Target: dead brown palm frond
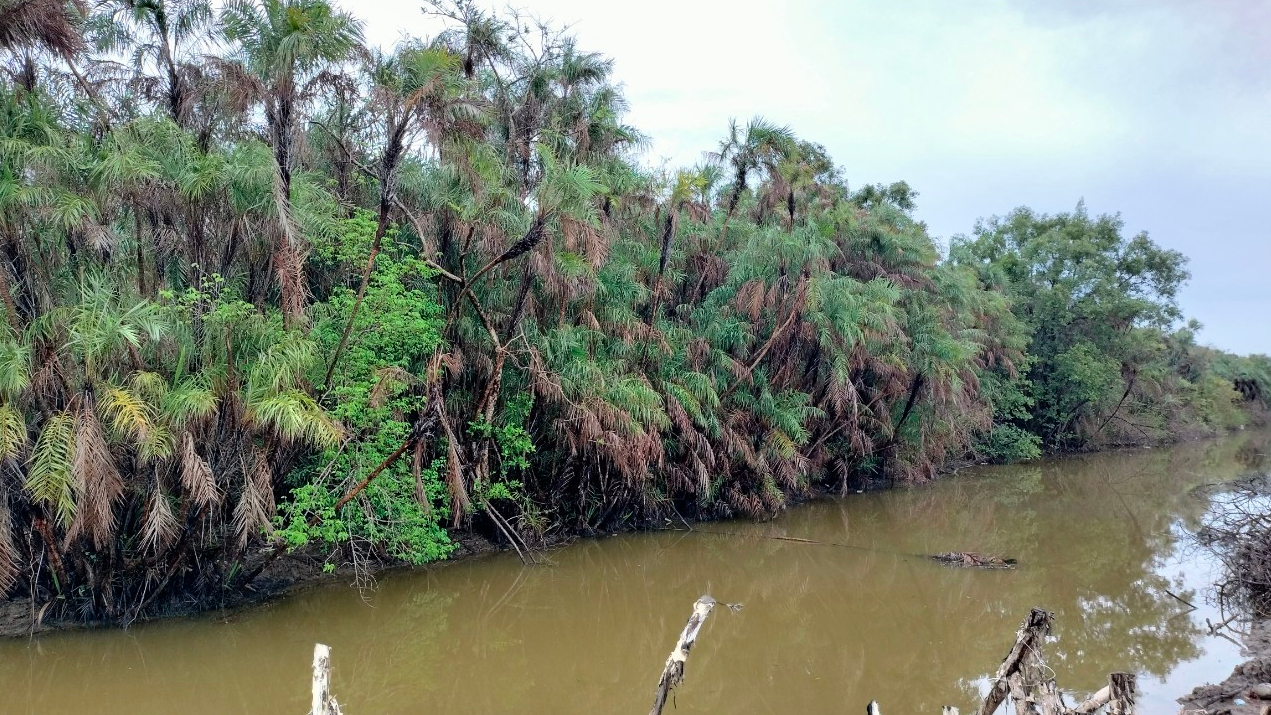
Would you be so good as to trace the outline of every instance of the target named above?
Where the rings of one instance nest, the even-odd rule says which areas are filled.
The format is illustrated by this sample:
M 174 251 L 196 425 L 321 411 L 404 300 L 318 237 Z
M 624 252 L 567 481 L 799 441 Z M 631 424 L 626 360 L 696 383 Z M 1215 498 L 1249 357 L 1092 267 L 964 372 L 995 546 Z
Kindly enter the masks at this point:
M 245 113 L 265 94 L 266 88 L 259 78 L 240 62 L 213 56 L 205 56 L 203 60 L 210 71 L 208 79 L 209 89 L 223 97 L 229 110 L 236 115 Z
M 425 446 L 423 440 L 415 440 L 412 457 L 412 474 L 415 484 L 415 495 L 416 501 L 422 509 L 425 515 L 431 517 L 432 513 L 432 506 L 431 501 L 427 494 L 422 477 L 422 472 Z
M 63 57 L 71 57 L 84 48 L 84 40 L 76 24 L 86 13 L 85 5 L 77 0 L 0 0 L 0 49 L 10 50 L 43 48 Z
M 448 374 L 453 378 L 457 378 L 464 372 L 464 364 L 465 358 L 462 351 L 454 350 L 453 351 L 442 353 L 438 356 L 438 364 L 445 369 Z M 436 379 L 436 375 L 430 379 Z
M 214 475 L 208 463 L 196 452 L 193 435 L 186 431 L 182 437 L 182 443 L 180 459 L 180 475 L 182 488 L 195 504 L 203 508 L 220 503 L 223 494 L 216 484 Z
M 605 232 L 598 230 L 588 222 L 576 220 L 562 214 L 560 222 L 566 250 L 576 253 L 584 257 L 594 270 L 598 270 L 603 266 L 608 257 L 610 248 Z
M 234 511 L 233 525 L 240 548 L 245 547 L 252 536 L 260 534 L 269 527 L 276 508 L 273 495 L 272 482 L 272 471 L 265 456 L 257 450 L 252 457 L 252 463 L 246 466 L 242 493 Z
M 281 292 L 280 298 L 283 315 L 288 317 L 288 324 L 295 325 L 303 314 L 307 299 L 304 277 L 304 248 L 300 243 L 299 233 L 295 230 L 290 215 L 279 219 L 285 235 L 278 241 L 273 260 L 274 267 L 284 288 Z
M 453 516 L 453 525 L 458 526 L 462 518 L 471 508 L 471 502 L 463 478 L 459 453 L 453 440 L 449 440 L 447 447 L 447 486 L 451 496 Z
M 458 447 L 458 438 L 453 429 L 443 407 L 439 403 L 437 409 L 440 424 L 445 434 L 447 442 L 447 451 L 446 480 L 452 503 L 453 525 L 458 526 L 462 518 L 471 509 L 471 501 L 463 477 L 462 461 Z
M 753 279 L 744 284 L 738 289 L 734 299 L 737 306 L 752 321 L 758 320 L 765 303 L 765 285 L 762 279 Z
M 159 485 L 155 484 L 147 499 L 141 532 L 141 543 L 143 550 L 152 553 L 157 553 L 172 544 L 178 534 L 180 526 L 167 497 Z
M 118 237 L 112 229 L 95 221 L 85 220 L 80 227 L 80 232 L 88 244 L 97 251 L 103 254 L 108 254 L 114 250 L 118 243 Z
M 31 395 L 51 403 L 62 394 L 64 382 L 60 377 L 56 358 L 43 361 L 39 368 L 35 370 L 31 377 L 30 386 Z
M 72 479 L 77 505 L 75 516 L 67 535 L 68 543 L 81 534 L 89 535 L 97 549 L 105 548 L 113 536 L 116 524 L 114 512 L 115 503 L 122 497 L 124 484 L 109 448 L 104 432 L 94 409 L 91 397 L 84 397 L 76 416 Z
M 156 255 L 166 260 L 177 256 L 186 244 L 173 226 L 165 224 L 155 228 L 152 232 L 152 238 Z

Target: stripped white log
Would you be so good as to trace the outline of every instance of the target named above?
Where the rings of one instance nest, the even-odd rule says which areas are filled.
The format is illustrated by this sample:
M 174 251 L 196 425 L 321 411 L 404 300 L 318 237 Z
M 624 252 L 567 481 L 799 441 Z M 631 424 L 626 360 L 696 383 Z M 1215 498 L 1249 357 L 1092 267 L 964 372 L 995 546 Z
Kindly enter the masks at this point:
M 1029 682 L 1025 680 L 1022 670 L 1018 670 L 1007 677 L 1008 689 L 1016 711 L 1017 715 L 1042 715 Z
M 942 715 L 959 715 L 959 708 L 953 706 L 946 705 L 942 707 Z
M 685 664 L 690 651 L 707 617 L 716 604 L 716 600 L 708 595 L 703 595 L 694 604 L 693 611 L 674 648 L 667 660 L 659 682 L 654 703 L 650 711 L 650 715 L 661 715 L 664 706 L 670 691 L 683 682 Z
M 342 715 L 340 708 L 330 690 L 330 647 L 321 643 L 315 644 L 313 662 L 311 710 L 309 715 Z
M 1110 702 L 1111 698 L 1111 686 L 1106 686 L 1097 691 L 1073 710 L 1074 715 L 1091 715 Z

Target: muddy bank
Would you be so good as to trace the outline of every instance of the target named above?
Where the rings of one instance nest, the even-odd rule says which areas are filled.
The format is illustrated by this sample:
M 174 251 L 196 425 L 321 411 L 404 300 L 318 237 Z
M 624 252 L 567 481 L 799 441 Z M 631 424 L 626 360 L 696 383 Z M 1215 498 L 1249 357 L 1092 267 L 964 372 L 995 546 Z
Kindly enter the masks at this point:
M 400 563 L 385 563 L 368 571 L 345 566 L 328 573 L 323 567 L 324 561 L 320 554 L 301 551 L 278 558 L 245 590 L 235 593 L 227 592 L 220 598 L 213 600 L 173 602 L 148 614 L 137 622 L 183 617 L 220 611 L 226 616 L 264 604 L 279 596 L 322 585 L 344 582 L 355 588 L 361 579 L 373 578 L 393 571 L 414 568 Z M 32 604 L 29 600 L 8 599 L 0 602 L 0 638 L 20 638 L 53 631 L 119 627 L 119 623 L 112 621 L 86 621 L 64 618 L 45 618 L 40 610 L 44 606 Z M 474 557 L 497 552 L 503 548 L 476 534 L 463 533 L 452 535 L 459 548 L 448 560 L 420 568 L 435 568 Z M 555 546 L 575 538 L 571 537 L 548 545 Z
M 1243 640 L 1243 653 L 1250 659 L 1237 666 L 1227 678 L 1219 683 L 1202 685 L 1177 701 L 1182 705 L 1181 713 L 1189 715 L 1259 715 L 1271 711 L 1271 622 L 1261 621 L 1253 625 L 1249 633 Z

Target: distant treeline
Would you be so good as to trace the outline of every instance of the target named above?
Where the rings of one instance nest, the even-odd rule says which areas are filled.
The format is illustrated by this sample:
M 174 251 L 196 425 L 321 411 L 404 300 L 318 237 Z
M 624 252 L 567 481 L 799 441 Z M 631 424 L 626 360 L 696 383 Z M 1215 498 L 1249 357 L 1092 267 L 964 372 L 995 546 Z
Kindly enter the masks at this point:
M 53 606 L 46 616 L 127 621 L 175 602 L 217 599 L 245 587 L 270 553 L 301 546 L 329 556 L 329 563 L 438 560 L 453 550 L 453 527 L 531 546 L 547 535 L 724 515 L 767 516 L 814 488 L 852 489 L 872 480 L 924 481 L 951 460 L 1022 461 L 1049 452 L 1212 434 L 1259 417 L 1271 396 L 1271 360 L 1199 348 L 1175 301 L 1187 260 L 1140 235 L 1127 238 L 1117 217 L 1018 212 L 985 221 L 942 252 L 915 215 L 915 193 L 905 184 L 852 186 L 820 146 L 762 118 L 731 127 L 699 166 L 677 169 L 642 166 L 643 134 L 624 123 L 625 98 L 611 80 L 611 61 L 527 16 L 487 13 L 464 1 L 426 7 L 443 33 L 383 52 L 364 46 L 358 22 L 323 0 L 229 0 L 216 13 L 206 0 L 0 0 L 0 323 L 0 594 Z

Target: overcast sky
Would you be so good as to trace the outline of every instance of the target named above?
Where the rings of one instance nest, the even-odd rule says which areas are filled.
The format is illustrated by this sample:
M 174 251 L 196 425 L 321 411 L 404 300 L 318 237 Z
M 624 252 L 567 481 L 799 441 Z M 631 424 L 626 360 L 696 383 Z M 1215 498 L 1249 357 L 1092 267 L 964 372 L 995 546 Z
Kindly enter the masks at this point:
M 525 0 L 516 6 L 573 27 L 581 48 L 611 55 L 631 106 L 629 122 L 653 138 L 649 160 L 693 164 L 722 137 L 730 118 L 764 117 L 792 127 L 800 137 L 823 144 L 854 185 L 905 179 L 919 192 L 917 215 L 941 241 L 971 230 L 977 219 L 1027 205 L 1044 212 L 1069 211 L 1083 198 L 1092 213 L 1121 213 L 1129 232 L 1146 230 L 1157 242 L 1188 254 L 1193 278 L 1181 298 L 1186 313 L 1206 324 L 1200 340 L 1235 352 L 1271 352 L 1271 75 L 1271 3 L 1258 0 L 832 0 L 790 4 L 736 0 L 697 2 L 690 0 Z M 364 19 L 369 42 L 390 47 L 404 33 L 427 37 L 437 30 L 414 0 L 343 1 L 342 5 Z

